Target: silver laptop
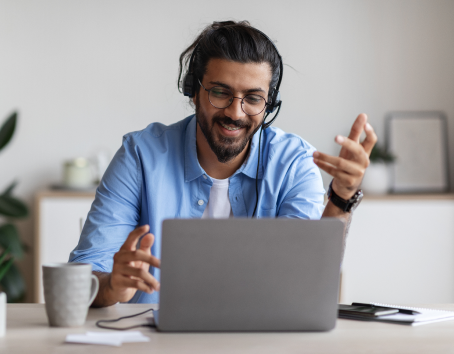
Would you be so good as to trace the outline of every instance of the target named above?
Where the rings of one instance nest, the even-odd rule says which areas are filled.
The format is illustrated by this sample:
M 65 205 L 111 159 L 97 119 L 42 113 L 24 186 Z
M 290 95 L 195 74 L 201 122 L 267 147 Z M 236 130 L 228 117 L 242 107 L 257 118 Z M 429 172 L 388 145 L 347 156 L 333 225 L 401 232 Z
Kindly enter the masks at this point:
M 343 244 L 343 223 L 335 218 L 314 221 L 289 219 L 190 219 L 173 219 L 164 221 L 162 230 L 161 285 L 159 310 L 154 312 L 155 323 L 159 331 L 326 331 L 334 328 L 337 316 L 339 278 Z

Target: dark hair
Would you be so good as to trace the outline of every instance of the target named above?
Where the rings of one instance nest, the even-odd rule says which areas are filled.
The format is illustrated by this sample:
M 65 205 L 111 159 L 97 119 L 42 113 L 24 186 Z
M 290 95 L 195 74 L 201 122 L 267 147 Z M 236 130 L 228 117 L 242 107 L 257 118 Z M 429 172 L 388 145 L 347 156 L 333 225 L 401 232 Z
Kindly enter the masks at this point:
M 186 77 L 190 69 L 196 78 L 202 79 L 206 71 L 207 66 L 209 59 L 223 59 L 243 63 L 261 63 L 266 62 L 270 64 L 271 68 L 272 76 L 270 84 L 270 89 L 276 86 L 279 76 L 280 59 L 276 49 L 271 41 L 259 31 L 253 27 L 246 21 L 237 22 L 231 21 L 226 21 L 222 22 L 215 22 L 205 28 L 191 45 L 181 53 L 179 60 L 179 66 L 178 89 L 182 87 L 181 76 Z M 188 68 L 191 55 L 197 46 L 193 59 L 192 68 Z M 195 89 L 198 93 L 200 86 L 197 80 L 194 80 Z

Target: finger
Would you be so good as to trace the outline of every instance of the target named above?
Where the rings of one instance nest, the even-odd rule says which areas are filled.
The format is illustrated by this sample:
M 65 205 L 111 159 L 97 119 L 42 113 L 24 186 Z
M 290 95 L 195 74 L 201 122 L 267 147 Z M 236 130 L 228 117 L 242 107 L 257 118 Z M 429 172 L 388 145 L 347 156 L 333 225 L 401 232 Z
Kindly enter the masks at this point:
M 140 245 L 139 249 L 148 253 L 151 254 L 151 248 L 154 242 L 154 235 L 150 233 L 147 233 L 140 241 Z
M 366 165 L 368 164 L 368 155 L 365 151 L 362 145 L 348 138 L 343 137 L 339 135 L 335 137 L 337 138 L 334 140 L 351 154 L 353 158 L 352 159 Z
M 329 164 L 322 161 L 319 161 L 316 163 L 318 167 L 326 172 L 335 178 L 337 178 L 341 184 L 347 188 L 347 189 L 360 184 L 361 181 L 359 176 L 356 176 L 348 174 L 341 170 L 340 170 L 333 166 Z
M 366 137 L 362 143 L 361 144 L 363 147 L 368 156 L 369 156 L 373 148 L 377 141 L 377 137 L 372 126 L 368 123 L 365 126 Z
M 348 137 L 350 139 L 358 143 L 362 132 L 364 131 L 365 124 L 367 123 L 367 115 L 363 113 L 359 114 L 352 126 L 350 133 Z
M 314 162 L 320 161 L 325 162 L 332 165 L 338 169 L 352 175 L 359 175 L 364 173 L 364 169 L 361 165 L 356 162 L 350 161 L 340 157 L 337 157 L 318 152 L 314 154 Z
M 138 227 L 129 234 L 126 240 L 122 246 L 121 249 L 135 250 L 138 240 L 141 236 L 149 231 L 149 225 L 144 225 L 139 227 Z
M 129 266 L 127 266 L 122 269 L 122 274 L 126 276 L 133 277 L 134 277 L 143 281 L 148 285 L 155 290 L 159 291 L 160 284 L 149 272 L 141 268 L 137 268 Z
M 314 162 L 319 168 L 323 170 L 329 174 L 334 177 L 339 177 L 339 174 L 342 173 L 347 174 L 347 173 L 340 170 L 334 166 L 326 162 L 320 160 L 316 160 L 315 158 Z
M 115 287 L 118 288 L 132 288 L 140 290 L 144 292 L 151 293 L 152 293 L 154 289 L 141 280 L 139 279 L 135 279 L 124 276 L 118 277 L 119 278 L 115 280 Z
M 134 251 L 123 251 L 117 252 L 114 256 L 114 264 L 123 264 L 132 262 L 141 261 L 155 267 L 160 267 L 160 260 L 146 252 L 141 250 L 136 250 Z

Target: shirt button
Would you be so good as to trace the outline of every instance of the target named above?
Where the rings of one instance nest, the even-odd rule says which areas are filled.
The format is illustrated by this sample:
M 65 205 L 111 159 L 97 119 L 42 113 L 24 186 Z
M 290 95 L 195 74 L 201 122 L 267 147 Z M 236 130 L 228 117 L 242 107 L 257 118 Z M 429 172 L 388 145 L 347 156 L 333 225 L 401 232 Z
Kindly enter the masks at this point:
M 199 200 L 198 203 L 198 205 L 202 206 L 204 203 L 204 201 L 203 200 Z
M 204 177 L 202 178 L 207 179 L 207 176 L 205 175 L 202 176 Z

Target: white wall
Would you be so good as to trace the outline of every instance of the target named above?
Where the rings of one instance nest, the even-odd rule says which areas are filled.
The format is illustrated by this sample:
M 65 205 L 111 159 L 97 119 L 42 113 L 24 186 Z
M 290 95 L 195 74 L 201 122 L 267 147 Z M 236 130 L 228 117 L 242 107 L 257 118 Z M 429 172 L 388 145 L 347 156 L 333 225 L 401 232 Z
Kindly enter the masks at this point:
M 284 104 L 277 126 L 300 135 L 321 150 L 334 154 L 339 151 L 332 139 L 337 134 L 348 134 L 351 123 L 359 112 L 368 113 L 380 139 L 384 139 L 384 115 L 390 110 L 444 110 L 448 116 L 450 141 L 454 136 L 454 1 L 429 0 L 357 1 L 232 1 L 220 3 L 211 1 L 98 1 L 88 0 L 66 1 L 0 0 L 0 120 L 15 108 L 20 112 L 19 126 L 13 143 L 0 154 L 0 189 L 16 177 L 21 181 L 16 193 L 30 202 L 36 190 L 60 180 L 62 160 L 78 156 L 89 156 L 106 147 L 113 154 L 120 144 L 122 135 L 129 131 L 141 129 L 154 120 L 172 124 L 192 112 L 175 86 L 179 54 L 205 25 L 215 20 L 246 19 L 275 40 L 286 65 L 281 93 Z M 32 243 L 31 219 L 21 223 L 24 242 Z M 31 273 L 31 255 L 21 266 L 27 274 Z M 454 168 L 454 153 L 450 164 Z

